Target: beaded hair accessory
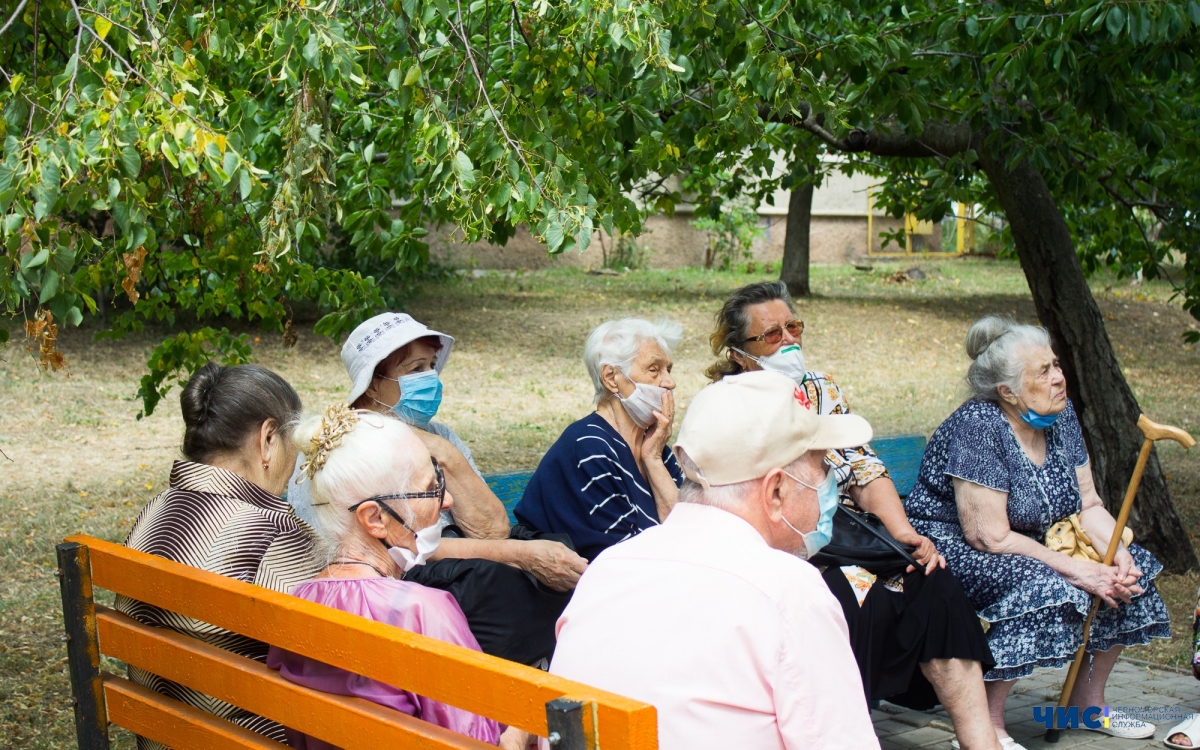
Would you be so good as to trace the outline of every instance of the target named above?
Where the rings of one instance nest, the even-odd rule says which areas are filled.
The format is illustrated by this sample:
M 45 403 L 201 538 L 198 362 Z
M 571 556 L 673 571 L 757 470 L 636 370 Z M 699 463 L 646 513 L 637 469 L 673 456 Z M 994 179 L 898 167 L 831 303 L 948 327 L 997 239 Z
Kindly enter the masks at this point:
M 320 429 L 310 442 L 310 450 L 304 452 L 308 458 L 300 467 L 301 476 L 297 480 L 297 484 L 303 483 L 306 479 L 313 479 L 316 473 L 324 467 L 330 453 L 340 445 L 342 440 L 355 426 L 359 420 L 359 413 L 344 404 L 339 403 L 330 406 L 322 417 Z

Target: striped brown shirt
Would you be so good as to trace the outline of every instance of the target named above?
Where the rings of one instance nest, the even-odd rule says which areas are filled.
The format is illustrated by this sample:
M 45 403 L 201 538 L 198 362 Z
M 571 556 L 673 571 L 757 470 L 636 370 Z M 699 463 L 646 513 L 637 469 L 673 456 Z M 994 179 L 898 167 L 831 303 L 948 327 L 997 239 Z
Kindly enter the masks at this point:
M 295 516 L 289 503 L 229 471 L 201 463 L 176 461 L 172 468 L 169 488 L 149 502 L 139 515 L 125 543 L 127 547 L 285 593 L 301 582 L 313 578 L 323 566 L 316 558 L 311 530 Z M 268 644 L 120 595 L 115 602 L 116 609 L 146 624 L 170 629 L 249 658 L 265 662 Z M 282 727 L 274 722 L 131 666 L 129 676 L 134 682 L 282 742 L 287 742 Z M 159 750 L 160 744 L 139 736 L 139 750 Z

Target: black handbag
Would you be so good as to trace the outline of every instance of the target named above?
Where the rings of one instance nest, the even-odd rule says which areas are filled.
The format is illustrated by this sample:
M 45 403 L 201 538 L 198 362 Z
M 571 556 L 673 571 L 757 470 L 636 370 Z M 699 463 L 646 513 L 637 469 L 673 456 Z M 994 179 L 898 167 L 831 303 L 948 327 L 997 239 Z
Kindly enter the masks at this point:
M 917 570 L 923 570 L 923 566 L 911 555 L 915 547 L 897 542 L 887 530 L 881 520 L 873 514 L 855 510 L 840 502 L 833 517 L 833 529 L 830 542 L 809 561 L 818 566 L 859 566 L 876 575 L 888 575 L 904 571 L 910 564 Z

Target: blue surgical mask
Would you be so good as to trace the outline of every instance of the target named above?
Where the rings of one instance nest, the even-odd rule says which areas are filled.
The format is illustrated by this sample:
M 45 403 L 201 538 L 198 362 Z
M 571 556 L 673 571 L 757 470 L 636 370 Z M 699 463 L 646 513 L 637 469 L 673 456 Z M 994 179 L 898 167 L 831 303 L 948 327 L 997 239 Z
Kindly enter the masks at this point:
M 837 506 L 840 501 L 835 473 L 831 468 L 827 473 L 825 480 L 818 486 L 809 485 L 789 473 L 783 472 L 803 486 L 817 490 L 819 505 L 819 517 L 815 530 L 810 532 L 801 532 L 783 515 L 783 520 L 793 531 L 802 536 L 805 545 L 803 557 L 809 560 L 830 542 L 833 529 L 833 519 Z
M 402 420 L 411 425 L 424 429 L 438 412 L 442 398 L 442 385 L 435 369 L 423 372 L 405 375 L 396 380 L 402 393 L 396 405 L 391 407 L 391 411 Z
M 1033 428 L 1041 430 L 1049 427 L 1055 423 L 1061 413 L 1047 415 L 1038 413 L 1029 408 L 1027 411 L 1019 415 L 1024 422 Z

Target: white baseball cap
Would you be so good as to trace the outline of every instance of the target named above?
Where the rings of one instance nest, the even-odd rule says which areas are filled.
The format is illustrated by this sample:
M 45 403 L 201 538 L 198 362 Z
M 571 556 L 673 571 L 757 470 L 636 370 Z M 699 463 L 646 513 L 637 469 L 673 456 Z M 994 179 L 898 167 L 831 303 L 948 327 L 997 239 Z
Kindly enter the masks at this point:
M 454 340 L 451 336 L 428 328 L 407 314 L 389 312 L 372 317 L 355 328 L 342 347 L 341 358 L 345 368 L 350 377 L 352 386 L 347 402 L 353 404 L 368 388 L 378 365 L 390 355 L 415 340 L 426 337 L 437 337 L 442 344 L 435 356 L 434 368 L 440 375 L 448 359 Z
M 869 443 L 873 433 L 870 424 L 860 416 L 847 414 L 822 416 L 809 408 L 806 393 L 791 378 L 773 371 L 760 370 L 729 376 L 704 388 L 691 399 L 675 446 L 683 449 L 700 472 L 700 477 L 688 470 L 688 478 L 704 487 L 726 485 L 756 479 L 777 468 L 784 468 L 808 451 L 855 447 Z

